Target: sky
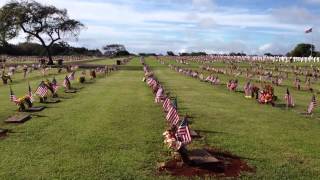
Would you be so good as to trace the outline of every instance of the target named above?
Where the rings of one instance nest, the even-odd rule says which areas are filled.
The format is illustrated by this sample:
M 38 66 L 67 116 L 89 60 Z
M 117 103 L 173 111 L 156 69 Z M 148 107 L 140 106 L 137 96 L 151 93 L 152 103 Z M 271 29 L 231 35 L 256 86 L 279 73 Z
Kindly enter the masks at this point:
M 320 0 L 89 0 L 37 0 L 41 3 L 67 9 L 70 17 L 81 21 L 86 27 L 80 34 L 78 41 L 69 40 L 70 45 L 83 46 L 89 48 L 99 48 L 107 44 L 124 44 L 130 52 L 164 53 L 168 51 L 181 52 L 203 51 L 210 53 L 244 52 L 248 54 L 262 54 L 268 52 L 276 54 L 284 54 L 291 50 L 298 43 L 313 43 L 320 48 Z M 313 33 L 305 35 L 304 30 L 313 27 Z M 21 36 L 12 42 L 16 43 L 24 40 Z M 4 4 L 9 0 L 0 0 L 0 6 Z

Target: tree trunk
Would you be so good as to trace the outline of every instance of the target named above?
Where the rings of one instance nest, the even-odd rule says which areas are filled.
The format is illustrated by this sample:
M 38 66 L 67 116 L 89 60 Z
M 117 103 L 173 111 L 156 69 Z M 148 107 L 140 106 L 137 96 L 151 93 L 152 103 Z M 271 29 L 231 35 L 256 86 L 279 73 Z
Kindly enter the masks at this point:
M 53 59 L 52 58 L 51 47 L 46 46 L 47 56 L 49 60 L 47 64 L 48 65 L 54 65 Z

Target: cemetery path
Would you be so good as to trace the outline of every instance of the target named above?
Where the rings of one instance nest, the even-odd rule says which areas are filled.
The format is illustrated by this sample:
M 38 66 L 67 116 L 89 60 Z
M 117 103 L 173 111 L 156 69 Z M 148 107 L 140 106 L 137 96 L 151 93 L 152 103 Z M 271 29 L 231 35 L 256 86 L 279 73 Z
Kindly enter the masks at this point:
M 206 137 L 201 140 L 192 142 L 194 146 L 212 146 L 220 148 L 241 156 L 247 158 L 250 164 L 257 167 L 257 172 L 253 177 L 272 179 L 278 177 L 294 178 L 297 177 L 312 177 L 315 175 L 320 175 L 319 159 L 320 155 L 319 151 L 320 143 L 317 139 L 320 134 L 319 120 L 311 120 L 296 113 L 256 104 L 250 100 L 245 99 L 243 96 L 236 93 L 231 93 L 222 88 L 216 88 L 192 78 L 184 76 L 176 72 L 171 70 L 165 65 L 161 65 L 156 61 L 146 60 L 154 71 L 157 77 L 171 95 L 178 97 L 179 114 L 187 114 L 193 116 L 191 128 L 195 130 L 199 130 L 201 135 Z
M 162 133 L 165 125 L 161 108 L 153 102 L 153 96 L 149 88 L 141 80 L 143 76 L 142 67 L 137 59 L 128 64 L 134 66 L 141 66 L 141 71 L 119 71 L 106 78 L 96 80 L 96 82 L 87 86 L 68 99 L 64 99 L 61 103 L 53 105 L 41 113 L 36 113 L 42 117 L 36 117 L 24 124 L 12 128 L 13 132 L 6 138 L 0 141 L 0 179 L 34 179 L 41 178 L 50 179 L 54 178 L 73 179 L 152 179 L 162 148 Z

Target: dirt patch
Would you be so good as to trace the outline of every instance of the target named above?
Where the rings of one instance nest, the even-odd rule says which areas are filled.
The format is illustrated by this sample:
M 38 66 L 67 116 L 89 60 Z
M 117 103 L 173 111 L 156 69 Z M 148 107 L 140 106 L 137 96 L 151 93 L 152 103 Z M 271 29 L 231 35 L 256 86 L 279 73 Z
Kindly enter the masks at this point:
M 158 168 L 159 173 L 168 173 L 173 176 L 183 176 L 188 177 L 197 176 L 202 177 L 206 176 L 225 177 L 236 177 L 240 176 L 242 172 L 247 172 L 252 173 L 256 172 L 254 168 L 249 166 L 243 159 L 228 152 L 227 152 L 212 148 L 205 148 L 209 153 L 220 161 L 219 163 L 196 165 L 193 166 L 185 164 L 181 159 L 174 159 L 167 162 L 162 166 Z

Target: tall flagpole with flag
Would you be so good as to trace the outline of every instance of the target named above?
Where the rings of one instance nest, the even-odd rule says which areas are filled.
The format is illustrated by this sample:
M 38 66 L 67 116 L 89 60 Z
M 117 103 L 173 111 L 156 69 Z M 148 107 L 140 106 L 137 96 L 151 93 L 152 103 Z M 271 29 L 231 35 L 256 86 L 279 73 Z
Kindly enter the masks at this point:
M 313 41 L 312 36 L 313 28 L 312 27 L 305 30 L 305 34 L 311 34 L 311 48 L 310 46 L 311 50 L 311 54 L 310 57 L 313 57 Z

